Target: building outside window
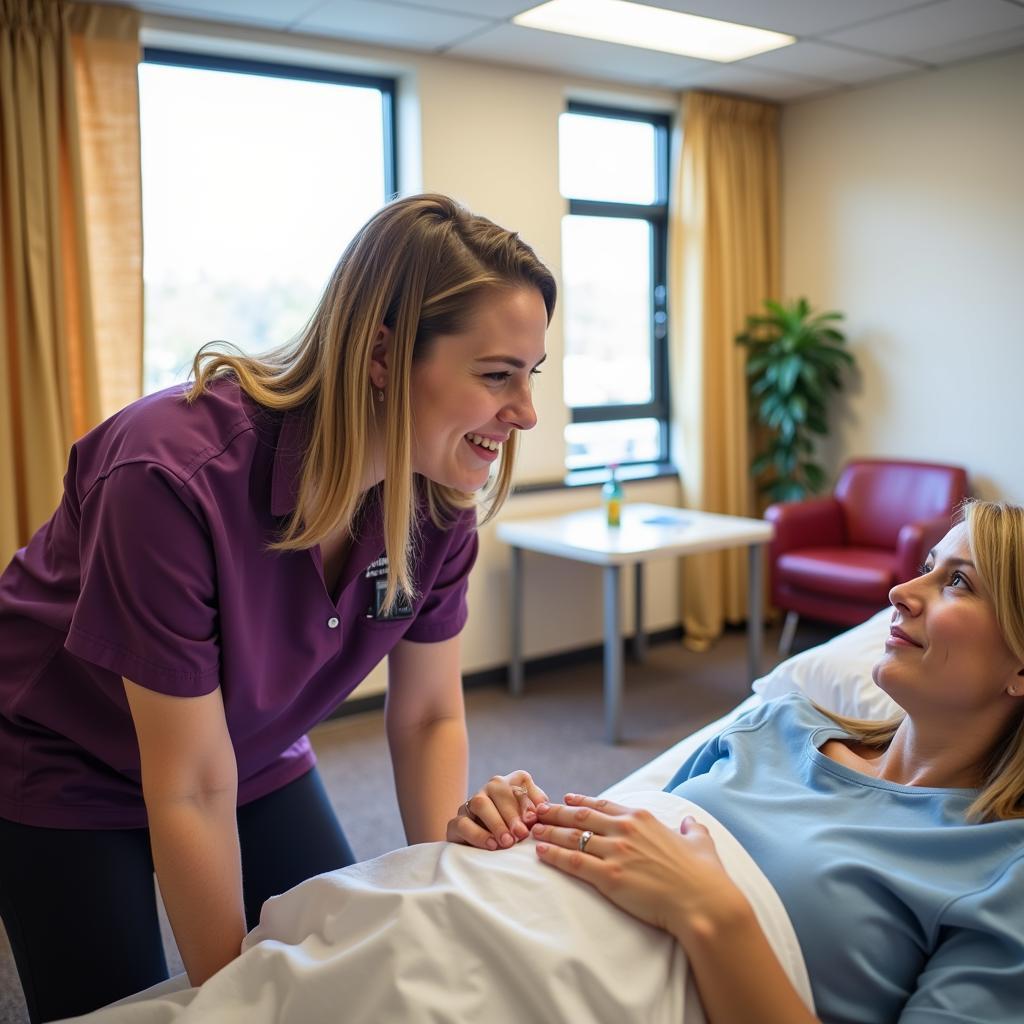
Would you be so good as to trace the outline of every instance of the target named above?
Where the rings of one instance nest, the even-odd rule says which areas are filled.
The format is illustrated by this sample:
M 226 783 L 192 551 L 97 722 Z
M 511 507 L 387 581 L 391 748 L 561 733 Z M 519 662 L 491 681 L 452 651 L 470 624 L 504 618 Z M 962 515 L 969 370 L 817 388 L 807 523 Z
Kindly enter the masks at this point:
M 566 431 L 566 466 L 571 472 L 610 464 L 655 463 L 668 461 L 668 418 L 666 262 L 667 258 L 669 116 L 572 103 L 559 121 L 560 192 L 569 200 L 569 212 L 562 221 L 562 287 L 565 342 L 564 397 L 572 416 Z
M 195 350 L 210 340 L 225 340 L 252 354 L 287 342 L 303 328 L 345 246 L 365 220 L 395 193 L 394 81 L 322 70 L 146 49 L 139 73 L 142 158 L 145 305 L 144 388 L 146 394 L 186 378 Z

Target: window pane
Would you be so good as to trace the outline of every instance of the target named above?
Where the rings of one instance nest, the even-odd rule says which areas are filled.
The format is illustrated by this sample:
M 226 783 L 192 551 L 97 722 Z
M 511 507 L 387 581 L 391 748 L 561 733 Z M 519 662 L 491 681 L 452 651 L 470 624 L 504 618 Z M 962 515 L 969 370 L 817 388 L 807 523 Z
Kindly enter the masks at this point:
M 657 461 L 661 456 L 661 433 L 659 420 L 651 418 L 569 424 L 565 429 L 567 455 L 566 464 L 569 470 L 581 469 L 606 465 L 613 462 L 622 464 L 643 461 Z
M 250 352 L 262 351 L 288 341 L 307 320 L 336 261 L 356 230 L 384 200 L 384 121 L 382 92 L 372 88 L 142 63 L 139 69 L 145 247 L 145 390 L 149 392 L 183 379 L 196 349 L 208 340 L 225 339 Z
M 565 338 L 564 397 L 569 408 L 594 405 L 646 403 L 652 400 L 651 343 L 652 323 L 651 288 L 651 227 L 645 220 L 569 215 L 562 221 L 562 248 Z
M 655 142 L 655 128 L 651 123 L 563 112 L 559 120 L 559 141 L 560 189 L 563 196 L 580 199 L 647 204 L 656 203 Z

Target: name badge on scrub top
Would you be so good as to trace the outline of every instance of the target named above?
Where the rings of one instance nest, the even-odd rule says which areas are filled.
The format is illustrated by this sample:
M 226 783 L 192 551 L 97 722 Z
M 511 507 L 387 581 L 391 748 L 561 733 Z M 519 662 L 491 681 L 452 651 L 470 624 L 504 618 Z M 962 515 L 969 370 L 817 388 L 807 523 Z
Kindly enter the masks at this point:
M 413 614 L 413 609 L 408 597 L 402 590 L 397 593 L 394 603 L 389 611 L 384 612 L 384 602 L 387 589 L 387 578 L 379 578 L 374 581 L 374 599 L 372 608 L 368 616 L 378 621 L 391 621 L 411 618 Z
M 388 561 L 386 555 L 383 555 L 370 564 L 365 573 L 365 578 L 372 580 L 374 585 L 373 600 L 367 611 L 367 617 L 379 621 L 394 621 L 412 618 L 413 609 L 407 594 L 399 590 L 391 610 L 385 612 L 384 605 L 387 588 Z

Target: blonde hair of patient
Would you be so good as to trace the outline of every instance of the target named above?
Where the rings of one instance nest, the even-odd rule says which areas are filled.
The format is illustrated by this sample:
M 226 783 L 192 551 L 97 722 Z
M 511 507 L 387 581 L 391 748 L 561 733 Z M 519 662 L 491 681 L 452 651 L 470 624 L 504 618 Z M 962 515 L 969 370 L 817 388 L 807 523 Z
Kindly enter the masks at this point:
M 265 408 L 282 411 L 309 405 L 310 434 L 301 472 L 295 511 L 272 549 L 293 550 L 312 547 L 340 529 L 351 532 L 362 505 L 361 485 L 371 452 L 371 423 L 384 421 L 383 513 L 385 544 L 390 570 L 384 606 L 391 609 L 400 591 L 414 597 L 413 573 L 417 502 L 424 501 L 434 524 L 446 526 L 459 510 L 473 507 L 476 497 L 412 474 L 411 369 L 436 336 L 463 332 L 478 304 L 497 288 L 534 287 L 541 292 L 550 322 L 556 299 L 556 281 L 531 248 L 515 234 L 435 193 L 394 200 L 370 219 L 344 251 L 308 324 L 293 341 L 259 357 L 223 351 L 220 341 L 202 347 L 193 361 L 194 380 L 185 399 L 195 402 L 213 380 L 231 373 L 248 396 Z M 516 451 L 516 431 L 504 445 L 499 470 L 487 494 L 486 521 L 495 514 L 510 492 Z M 376 401 L 370 378 L 372 351 L 382 324 L 393 331 L 385 401 Z
M 1024 508 L 1002 502 L 970 501 L 963 506 L 962 513 L 967 526 L 972 559 L 989 594 L 1003 638 L 1017 661 L 1024 664 Z M 974 822 L 1024 817 L 1024 700 L 1018 700 L 1020 709 L 993 750 L 984 769 L 984 780 L 979 793 L 968 809 L 967 819 Z M 880 748 L 888 746 L 905 715 L 901 714 L 893 718 L 875 722 L 851 718 L 820 709 L 863 744 Z

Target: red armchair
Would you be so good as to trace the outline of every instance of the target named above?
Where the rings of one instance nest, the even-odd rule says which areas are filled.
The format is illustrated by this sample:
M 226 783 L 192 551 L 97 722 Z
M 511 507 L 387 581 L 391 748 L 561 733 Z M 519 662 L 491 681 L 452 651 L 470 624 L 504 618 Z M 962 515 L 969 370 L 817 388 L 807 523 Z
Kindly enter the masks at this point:
M 955 466 L 915 462 L 860 459 L 845 465 L 831 497 L 771 505 L 764 516 L 775 525 L 775 534 L 769 548 L 772 602 L 788 612 L 779 651 L 788 656 L 799 615 L 845 625 L 858 625 L 887 604 L 889 589 L 916 574 L 928 551 L 949 530 L 954 509 L 967 495 L 966 470 Z

